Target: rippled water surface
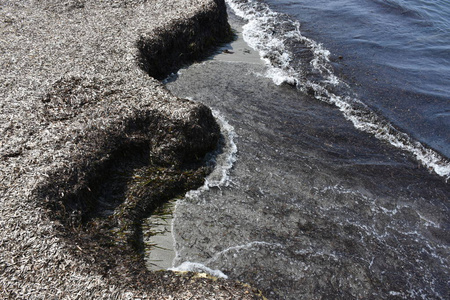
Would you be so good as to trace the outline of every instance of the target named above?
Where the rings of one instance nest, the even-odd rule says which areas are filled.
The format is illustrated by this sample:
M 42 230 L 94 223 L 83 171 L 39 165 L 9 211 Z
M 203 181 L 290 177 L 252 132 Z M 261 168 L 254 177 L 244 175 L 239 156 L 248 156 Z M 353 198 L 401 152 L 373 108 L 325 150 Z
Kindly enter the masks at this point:
M 288 85 L 275 85 L 273 81 L 265 76 L 267 68 L 263 63 L 245 63 L 245 49 L 231 49 L 240 58 L 236 61 L 212 60 L 183 69 L 177 80 L 168 84 L 168 88 L 178 96 L 187 97 L 206 104 L 218 112 L 228 123 L 234 135 L 233 141 L 237 147 L 236 161 L 229 171 L 228 183 L 193 194 L 178 203 L 173 226 L 177 253 L 174 265 L 186 269 L 205 271 L 250 283 L 261 289 L 272 299 L 353 299 L 360 298 L 379 299 L 444 298 L 448 295 L 449 261 L 449 216 L 448 201 L 449 189 L 444 179 L 419 165 L 415 159 L 392 146 L 354 128 L 353 123 L 345 119 L 338 109 Z
M 172 227 L 175 253 L 173 265 L 176 269 L 201 271 L 247 282 L 260 289 L 271 299 L 447 299 L 449 292 L 449 196 L 450 189 L 445 176 L 445 164 L 425 165 L 412 150 L 403 148 L 384 136 L 393 136 L 403 142 L 418 148 L 404 132 L 387 129 L 395 121 L 365 103 L 352 100 L 353 86 L 341 79 L 346 73 L 338 68 L 347 55 L 333 63 L 333 54 L 313 40 L 297 35 L 298 29 L 289 17 L 271 10 L 259 0 L 253 14 L 264 18 L 231 18 L 232 24 L 259 52 L 255 51 L 240 40 L 228 46 L 228 53 L 183 69 L 166 84 L 175 95 L 204 103 L 212 108 L 222 128 L 224 138 L 217 157 L 217 168 L 202 189 L 190 192 L 185 199 L 177 201 Z M 297 6 L 300 1 L 279 1 L 278 5 L 284 9 Z M 266 26 L 268 21 L 281 20 L 278 26 Z M 294 37 L 287 42 L 276 38 L 287 35 Z M 271 38 L 258 45 L 258 38 Z M 294 52 L 298 60 L 291 60 Z M 444 176 L 437 173 L 444 169 Z M 229 1 L 248 3 L 253 1 Z
M 288 14 L 300 22 L 303 34 L 323 44 L 331 53 L 336 73 L 352 87 L 358 98 L 378 111 L 403 131 L 434 148 L 449 158 L 450 154 L 450 2 L 445 0 L 430 1 L 426 0 L 325 0 L 274 1 L 266 1 L 274 10 Z

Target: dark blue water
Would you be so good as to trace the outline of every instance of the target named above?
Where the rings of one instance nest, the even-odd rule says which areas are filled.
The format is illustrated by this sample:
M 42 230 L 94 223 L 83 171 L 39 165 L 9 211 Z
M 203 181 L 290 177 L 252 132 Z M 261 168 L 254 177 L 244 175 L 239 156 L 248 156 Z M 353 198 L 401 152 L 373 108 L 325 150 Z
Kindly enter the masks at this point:
M 278 83 L 287 82 L 314 93 L 317 99 L 334 104 L 360 129 L 370 133 L 412 154 L 422 163 L 446 178 L 450 171 L 448 159 L 450 155 L 450 7 L 449 1 L 399 0 L 358 0 L 246 1 L 236 0 L 229 2 L 240 16 L 249 20 L 246 38 L 277 71 L 273 81 Z
M 443 153 L 446 157 L 450 157 L 450 2 L 445 0 L 426 1 L 422 0 L 302 0 L 298 1 L 267 1 L 275 10 L 289 14 L 301 22 L 303 34 L 322 43 L 332 54 L 332 60 L 338 73 L 358 94 L 363 101 L 378 110 L 391 121 L 407 133 Z

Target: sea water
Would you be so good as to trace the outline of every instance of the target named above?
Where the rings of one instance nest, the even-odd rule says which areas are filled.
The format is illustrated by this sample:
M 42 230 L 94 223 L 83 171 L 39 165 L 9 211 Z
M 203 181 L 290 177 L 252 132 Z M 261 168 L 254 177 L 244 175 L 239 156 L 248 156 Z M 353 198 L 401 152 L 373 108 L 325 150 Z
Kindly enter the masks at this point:
M 240 17 L 231 16 L 231 23 L 249 44 L 228 45 L 227 52 L 213 59 L 183 69 L 166 85 L 175 95 L 201 102 L 212 108 L 223 129 L 223 141 L 217 155 L 216 170 L 203 187 L 177 202 L 172 228 L 175 256 L 171 266 L 175 269 L 208 272 L 217 276 L 244 281 L 262 290 L 269 299 L 448 299 L 450 271 L 449 260 L 450 240 L 448 166 L 448 103 L 444 51 L 436 74 L 418 70 L 419 79 L 393 64 L 401 64 L 408 51 L 391 49 L 387 52 L 368 51 L 365 46 L 387 43 L 370 35 L 369 29 L 381 24 L 393 26 L 400 32 L 409 32 L 400 19 L 417 15 L 410 11 L 415 1 L 230 1 L 231 11 Z M 405 45 L 396 37 L 380 27 L 377 32 L 391 38 L 390 44 Z M 417 119 L 403 115 L 409 110 Z M 349 35 L 354 46 L 341 35 Z M 366 24 L 367 28 L 356 22 L 353 17 Z M 430 127 L 437 126 L 434 130 L 420 133 Z M 396 58 L 389 51 L 398 51 Z M 427 5 L 416 5 L 427 10 Z
M 330 62 L 339 78 L 349 84 L 354 95 L 405 133 L 443 154 L 446 158 L 450 156 L 450 2 L 446 0 L 322 0 L 282 1 L 268 1 L 269 5 L 275 10 L 289 14 L 301 23 L 303 34 L 322 43 L 324 47 L 330 51 Z M 297 60 L 295 52 L 292 59 Z
M 397 147 L 409 152 L 440 175 L 448 177 L 450 173 L 450 113 L 450 4 L 439 1 L 432 2 L 428 1 L 373 0 L 299 1 L 272 1 L 266 2 L 245 0 L 228 1 L 237 14 L 248 21 L 244 35 L 251 46 L 257 49 L 271 67 L 269 74 L 276 84 L 286 82 L 312 94 L 316 99 L 330 103 L 338 107 L 347 119 L 352 121 L 358 129 L 371 133 Z M 306 30 L 306 34 L 301 31 L 302 23 Z

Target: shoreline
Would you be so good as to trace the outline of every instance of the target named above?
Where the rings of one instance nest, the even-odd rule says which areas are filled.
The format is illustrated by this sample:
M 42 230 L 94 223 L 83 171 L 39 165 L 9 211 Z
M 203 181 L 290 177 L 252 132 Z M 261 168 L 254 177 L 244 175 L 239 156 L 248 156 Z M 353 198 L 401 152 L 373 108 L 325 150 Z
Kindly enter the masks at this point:
M 274 299 L 308 299 L 325 295 L 335 295 L 339 298 L 363 298 L 370 295 L 388 299 L 394 290 L 397 295 L 446 295 L 446 288 L 439 283 L 445 282 L 446 266 L 439 263 L 446 260 L 445 250 L 447 246 L 444 229 L 448 219 L 444 209 L 448 187 L 437 174 L 431 174 L 405 153 L 371 136 L 359 131 L 332 106 L 323 103 L 286 85 L 277 87 L 270 79 L 260 75 L 265 73 L 262 67 L 243 63 L 209 61 L 186 68 L 176 81 L 168 83 L 168 87 L 175 95 L 193 98 L 220 112 L 236 130 L 236 141 L 239 148 L 239 157 L 230 173 L 231 186 L 219 189 L 212 189 L 178 205 L 175 232 L 179 256 L 175 265 L 194 270 L 209 270 L 250 283 Z M 425 248 L 432 256 L 416 260 Z M 411 278 L 408 285 L 400 280 L 405 277 Z M 391 251 L 408 248 L 405 252 Z M 404 232 L 415 232 L 407 237 Z M 328 285 L 334 279 L 337 285 Z M 388 234 L 383 228 L 392 229 Z M 301 254 L 296 249 L 305 249 Z
M 151 212 L 160 200 L 176 197 L 181 191 L 201 185 L 208 171 L 201 158 L 217 145 L 218 129 L 210 110 L 203 105 L 174 97 L 158 82 L 144 73 L 158 68 L 155 76 L 207 53 L 209 49 L 229 34 L 224 1 L 218 0 L 180 0 L 148 2 L 131 0 L 108 3 L 93 1 L 53 1 L 27 6 L 10 0 L 0 13 L 4 21 L 0 38 L 8 42 L 0 62 L 3 66 L 0 111 L 4 117 L 0 125 L 3 137 L 0 146 L 0 189 L 3 194 L 0 205 L 0 221 L 2 225 L 0 270 L 1 298 L 85 298 L 118 299 L 174 297 L 178 299 L 235 298 L 262 299 L 260 292 L 240 283 L 193 273 L 149 272 L 145 269 L 136 238 L 139 234 L 139 220 Z M 171 61 L 166 71 L 159 66 Z M 181 34 L 188 38 L 174 43 Z M 147 197 L 156 199 L 148 203 Z
M 176 213 L 176 208 L 177 202 L 183 200 L 179 199 L 171 203 L 169 208 L 170 212 L 165 210 L 161 215 L 150 216 L 145 222 L 150 224 L 156 222 L 158 227 L 154 230 L 149 226 L 148 236 L 145 241 L 146 247 L 146 260 L 147 268 L 154 271 L 165 270 L 176 267 L 172 265 L 176 255 L 174 245 L 175 241 L 172 232 L 172 223 Z M 214 54 L 205 61 L 197 62 L 201 64 L 210 61 L 215 61 L 233 63 L 239 63 L 244 62 L 248 64 L 264 65 L 264 63 L 260 58 L 259 54 L 249 46 L 244 40 L 242 36 L 242 21 L 236 16 L 228 11 L 229 23 L 236 36 L 235 40 L 220 47 L 218 52 Z M 182 76 L 184 67 L 177 72 Z M 214 168 L 224 168 L 219 165 Z
M 267 4 L 252 1 L 245 3 L 236 3 L 230 0 L 230 4 L 238 15 L 249 21 L 247 32 L 251 46 L 263 53 L 271 67 L 269 75 L 277 85 L 285 83 L 295 86 L 300 90 L 314 95 L 316 99 L 332 105 L 341 110 L 346 119 L 354 124 L 355 128 L 372 135 L 378 139 L 406 152 L 426 168 L 431 170 L 447 181 L 450 173 L 450 163 L 448 159 L 439 148 L 433 147 L 423 139 L 417 139 L 412 132 L 406 131 L 393 120 L 389 119 L 352 92 L 344 81 L 339 78 L 333 69 L 333 60 L 330 52 L 312 38 L 304 36 L 299 29 L 300 23 L 294 19 L 289 19 L 290 29 L 282 34 L 283 28 L 276 29 L 278 25 L 283 23 L 283 14 L 271 11 Z M 306 63 L 302 67 L 291 64 L 290 59 L 297 60 L 301 58 L 295 54 L 296 49 L 283 42 L 293 39 L 297 40 L 300 48 L 304 47 Z M 272 28 L 272 32 L 277 34 L 267 35 L 267 28 Z M 266 12 L 255 14 L 254 10 Z M 320 77 L 315 78 L 315 74 Z
M 391 290 L 403 294 L 424 292 L 431 296 L 445 295 L 446 288 L 438 283 L 444 282 L 447 269 L 439 264 L 446 259 L 444 250 L 447 246 L 444 227 L 448 223 L 445 206 L 448 187 L 439 176 L 418 165 L 416 161 L 398 149 L 356 129 L 336 108 L 288 85 L 275 85 L 271 78 L 264 77 L 264 65 L 211 61 L 195 64 L 182 71 L 178 79 L 167 84 L 174 95 L 195 99 L 220 112 L 235 130 L 238 158 L 230 172 L 230 186 L 211 190 L 178 204 L 175 223 L 178 258 L 175 265 L 200 269 L 217 270 L 230 277 L 249 283 L 274 299 L 309 299 L 331 294 L 343 299 L 375 296 L 389 300 Z M 416 260 L 425 248 L 431 256 Z M 407 276 L 412 280 L 407 283 L 401 280 Z

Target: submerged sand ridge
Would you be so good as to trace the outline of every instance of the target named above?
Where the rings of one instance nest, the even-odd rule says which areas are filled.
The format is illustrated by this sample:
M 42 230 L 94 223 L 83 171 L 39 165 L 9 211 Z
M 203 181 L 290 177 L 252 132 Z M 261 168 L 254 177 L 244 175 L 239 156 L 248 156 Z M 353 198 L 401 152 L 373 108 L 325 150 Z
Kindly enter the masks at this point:
M 200 277 L 192 273 L 178 274 L 167 272 L 150 273 L 145 268 L 140 254 L 139 235 L 140 222 L 158 203 L 200 185 L 208 170 L 202 158 L 216 146 L 220 133 L 210 110 L 203 105 L 174 97 L 157 81 L 147 75 L 160 77 L 182 64 L 198 58 L 212 46 L 230 35 L 224 4 L 221 0 L 123 1 L 75 1 L 0 1 L 0 64 L 2 70 L 0 74 L 0 198 L 0 297 L 19 299 L 75 298 L 80 299 L 131 299 L 138 297 L 157 299 L 210 299 L 258 298 L 251 288 L 234 282 Z

